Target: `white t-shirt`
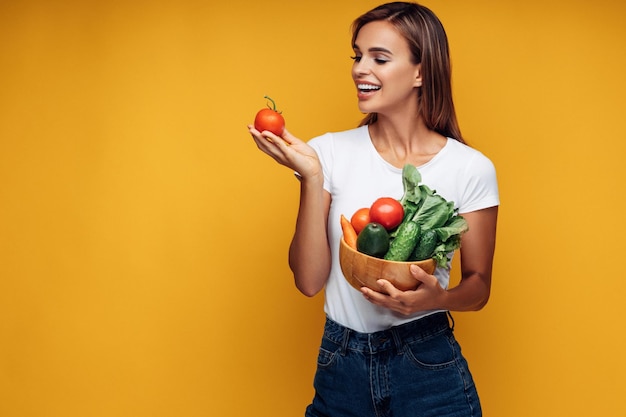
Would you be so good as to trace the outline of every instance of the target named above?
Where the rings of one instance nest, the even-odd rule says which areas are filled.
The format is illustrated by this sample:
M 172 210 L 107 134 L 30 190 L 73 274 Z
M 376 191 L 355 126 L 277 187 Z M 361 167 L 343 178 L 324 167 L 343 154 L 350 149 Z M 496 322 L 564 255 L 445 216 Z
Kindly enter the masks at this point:
M 394 167 L 383 159 L 372 144 L 367 125 L 358 128 L 338 133 L 328 133 L 310 140 L 309 144 L 315 149 L 321 161 L 324 175 L 324 187 L 332 196 L 329 215 L 328 230 L 332 256 L 331 272 L 325 288 L 325 313 L 333 320 L 356 331 L 368 333 L 386 329 L 432 313 L 434 311 L 425 311 L 405 316 L 375 305 L 366 300 L 359 291 L 350 286 L 342 274 L 338 255 L 341 236 L 340 214 L 344 214 L 349 219 L 358 208 L 368 207 L 379 197 L 401 198 L 403 193 L 402 169 Z M 499 197 L 495 169 L 491 161 L 480 152 L 453 139 L 448 139 L 447 143 L 437 155 L 424 165 L 417 167 L 425 184 L 449 201 L 453 201 L 460 214 L 499 205 Z M 443 289 L 448 287 L 450 262 L 446 268 L 437 268 L 435 275 Z

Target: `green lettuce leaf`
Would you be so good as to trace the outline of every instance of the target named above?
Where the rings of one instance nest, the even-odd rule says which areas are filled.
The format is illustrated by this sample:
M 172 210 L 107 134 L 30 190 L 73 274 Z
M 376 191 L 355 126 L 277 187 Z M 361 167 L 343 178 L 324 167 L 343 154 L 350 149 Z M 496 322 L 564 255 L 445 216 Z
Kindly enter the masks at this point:
M 419 188 L 422 189 L 423 200 L 420 206 L 414 216 L 412 220 L 416 222 L 424 229 L 435 229 L 444 226 L 454 214 L 454 202 L 448 202 L 442 197 L 425 185 L 420 185 Z
M 451 217 L 447 223 L 442 227 L 437 228 L 436 231 L 440 242 L 447 242 L 449 238 L 464 233 L 469 229 L 468 225 L 466 221 L 461 215 L 456 215 Z
M 456 234 L 449 237 L 446 241 L 441 243 L 435 248 L 433 256 L 437 263 L 437 266 L 442 267 L 446 267 L 448 262 L 448 253 L 453 252 L 461 247 L 461 234 Z
M 469 229 L 466 220 L 456 213 L 453 202 L 448 202 L 425 184 L 421 184 L 421 175 L 415 165 L 407 164 L 403 167 L 402 176 L 404 193 L 400 201 L 405 211 L 403 222 L 414 221 L 425 231 L 430 229 L 436 232 L 437 243 L 432 256 L 436 261 L 439 267 L 446 267 L 448 262 L 448 254 L 460 248 L 461 244 L 461 235 Z M 398 228 L 389 235 L 392 239 L 396 237 Z
M 421 191 L 419 188 L 419 184 L 421 181 L 421 175 L 418 170 L 415 166 L 410 164 L 406 164 L 403 168 L 402 175 L 402 179 L 403 183 L 404 193 L 400 201 L 403 204 L 408 201 L 417 204 L 421 201 Z

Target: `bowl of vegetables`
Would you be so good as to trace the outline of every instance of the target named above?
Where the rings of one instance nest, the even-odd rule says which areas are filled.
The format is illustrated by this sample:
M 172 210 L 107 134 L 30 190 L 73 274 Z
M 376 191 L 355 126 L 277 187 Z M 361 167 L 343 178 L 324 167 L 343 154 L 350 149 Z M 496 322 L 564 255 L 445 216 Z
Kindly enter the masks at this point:
M 419 283 L 410 273 L 410 265 L 417 265 L 429 274 L 433 274 L 437 267 L 448 267 L 448 254 L 460 248 L 462 234 L 468 230 L 468 225 L 464 218 L 458 214 L 453 202 L 448 201 L 424 184 L 420 184 L 421 175 L 415 166 L 408 164 L 403 168 L 402 177 L 404 193 L 400 201 L 389 197 L 380 197 L 368 208 L 361 208 L 349 219 L 341 214 L 341 225 L 343 233 L 339 249 L 339 258 L 341 269 L 345 278 L 354 288 L 359 289 L 364 286 L 380 292 L 380 287 L 377 282 L 380 278 L 387 280 L 397 288 L 403 291 L 416 289 Z
M 385 279 L 392 283 L 395 287 L 403 291 L 417 289 L 418 281 L 413 278 L 410 272 L 410 265 L 414 264 L 420 267 L 428 274 L 433 274 L 436 267 L 436 262 L 432 258 L 420 261 L 406 262 L 391 261 L 375 257 L 359 252 L 348 245 L 342 237 L 339 250 L 340 263 L 343 274 L 352 287 L 359 289 L 364 286 L 380 292 L 380 286 L 376 283 L 380 279 Z

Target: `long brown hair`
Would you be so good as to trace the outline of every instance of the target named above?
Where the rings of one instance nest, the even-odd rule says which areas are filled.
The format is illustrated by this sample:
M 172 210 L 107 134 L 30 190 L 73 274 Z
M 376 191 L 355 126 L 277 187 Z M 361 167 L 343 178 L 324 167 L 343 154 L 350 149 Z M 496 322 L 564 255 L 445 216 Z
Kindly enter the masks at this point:
M 356 19 L 352 25 L 352 44 L 354 45 L 360 29 L 367 23 L 384 20 L 392 24 L 408 42 L 412 55 L 413 64 L 421 64 L 423 82 L 419 90 L 418 98 L 419 112 L 427 127 L 443 135 L 465 143 L 460 131 L 457 120 L 452 96 L 451 81 L 451 68 L 447 35 L 442 24 L 435 14 L 429 9 L 416 3 L 404 2 L 393 2 L 378 6 Z M 377 119 L 377 113 L 370 113 L 361 121 L 360 126 L 374 123 Z

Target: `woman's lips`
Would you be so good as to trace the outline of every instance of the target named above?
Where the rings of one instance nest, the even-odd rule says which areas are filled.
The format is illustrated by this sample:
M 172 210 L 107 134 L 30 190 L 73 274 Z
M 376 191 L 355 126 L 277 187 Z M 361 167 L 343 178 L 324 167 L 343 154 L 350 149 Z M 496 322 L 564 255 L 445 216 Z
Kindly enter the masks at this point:
M 381 89 L 381 86 L 375 84 L 369 83 L 356 83 L 357 90 L 357 94 L 359 98 L 367 98 L 374 94 Z

